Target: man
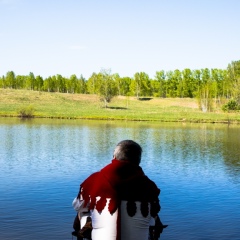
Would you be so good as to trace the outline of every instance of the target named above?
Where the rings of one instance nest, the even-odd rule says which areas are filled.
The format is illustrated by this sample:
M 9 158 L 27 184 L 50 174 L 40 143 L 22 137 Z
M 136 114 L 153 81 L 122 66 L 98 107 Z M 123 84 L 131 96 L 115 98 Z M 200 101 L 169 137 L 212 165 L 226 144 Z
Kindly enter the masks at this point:
M 131 140 L 124 140 L 118 143 L 114 151 L 112 162 L 99 171 L 89 176 L 80 186 L 80 190 L 78 195 L 73 202 L 73 206 L 80 216 L 80 220 L 85 213 L 90 210 L 90 215 L 92 219 L 92 229 L 91 238 L 94 240 L 147 240 L 149 236 L 149 230 L 150 220 L 156 218 L 160 209 L 159 201 L 158 197 L 160 192 L 155 183 L 148 178 L 144 173 L 142 169 L 139 165 L 141 160 L 142 149 L 139 144 Z M 159 237 L 158 235 L 155 239 Z

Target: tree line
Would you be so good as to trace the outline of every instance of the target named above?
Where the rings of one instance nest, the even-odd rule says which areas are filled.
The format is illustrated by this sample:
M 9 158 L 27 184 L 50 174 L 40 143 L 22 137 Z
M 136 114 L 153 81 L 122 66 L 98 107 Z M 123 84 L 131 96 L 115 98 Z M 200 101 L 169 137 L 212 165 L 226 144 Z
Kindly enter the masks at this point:
M 146 97 L 177 98 L 198 98 L 202 109 L 207 111 L 211 106 L 212 98 L 216 101 L 221 101 L 221 99 L 234 99 L 240 104 L 240 60 L 238 61 L 233 61 L 228 65 L 226 69 L 206 69 L 192 70 L 188 68 L 181 71 L 177 69 L 173 71 L 156 71 L 155 77 L 152 80 L 146 72 L 136 72 L 133 77 L 121 77 L 116 73 L 112 74 L 110 70 L 103 70 L 98 73 L 94 73 L 86 80 L 82 75 L 78 77 L 74 74 L 67 78 L 59 74 L 48 77 L 44 79 L 40 76 L 36 76 L 31 72 L 27 75 L 17 75 L 12 71 L 7 72 L 6 75 L 0 78 L 0 88 L 23 89 L 38 91 L 89 94 L 99 94 L 105 103 L 110 102 L 111 98 L 116 95 L 129 96 L 136 96 L 137 98 Z

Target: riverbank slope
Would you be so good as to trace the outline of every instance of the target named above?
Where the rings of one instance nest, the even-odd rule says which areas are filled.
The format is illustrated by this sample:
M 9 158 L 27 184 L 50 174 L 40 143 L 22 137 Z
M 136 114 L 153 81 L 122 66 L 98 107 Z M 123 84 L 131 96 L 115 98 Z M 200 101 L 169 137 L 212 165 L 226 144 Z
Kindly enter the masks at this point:
M 116 97 L 109 103 L 107 108 L 105 108 L 103 103 L 99 101 L 99 96 L 96 95 L 84 94 L 51 93 L 26 90 L 0 89 L 0 117 L 19 117 L 23 111 L 31 111 L 30 116 L 37 118 L 53 118 L 76 119 L 115 120 L 140 121 L 182 122 L 198 122 L 221 123 L 240 123 L 240 113 L 224 113 L 219 107 L 215 106 L 213 112 L 203 112 L 199 109 L 197 99 L 183 98 L 142 98 L 138 99 L 134 97 L 126 97 L 120 96 Z

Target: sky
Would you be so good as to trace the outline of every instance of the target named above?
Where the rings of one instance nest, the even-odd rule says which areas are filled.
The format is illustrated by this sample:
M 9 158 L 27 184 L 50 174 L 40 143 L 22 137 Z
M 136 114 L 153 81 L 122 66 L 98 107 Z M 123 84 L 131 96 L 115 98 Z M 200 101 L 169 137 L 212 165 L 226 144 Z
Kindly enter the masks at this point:
M 153 79 L 157 71 L 182 70 L 186 68 L 194 69 L 211 68 L 226 69 L 228 64 L 234 61 L 240 60 L 240 0 L 0 0 L 0 76 L 5 75 L 9 71 L 13 71 L 17 75 L 27 75 L 32 72 L 45 78 L 58 74 L 68 78 L 75 73 L 78 77 L 82 76 L 87 79 L 95 72 L 97 73 L 105 69 L 118 74 L 122 77 L 133 77 L 136 72 L 145 72 Z

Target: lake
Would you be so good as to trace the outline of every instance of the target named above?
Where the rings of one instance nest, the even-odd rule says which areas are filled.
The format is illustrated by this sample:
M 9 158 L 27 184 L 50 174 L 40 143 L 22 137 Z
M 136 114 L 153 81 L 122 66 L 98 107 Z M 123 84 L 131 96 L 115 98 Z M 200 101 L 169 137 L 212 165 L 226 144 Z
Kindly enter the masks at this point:
M 162 222 L 169 225 L 161 236 L 160 240 L 186 240 L 191 239 L 198 240 L 210 240 L 221 239 L 235 240 L 240 239 L 240 125 L 164 123 L 131 122 L 36 119 L 23 120 L 12 118 L 0 118 L 0 240 L 33 240 L 53 239 L 64 240 L 71 239 L 72 225 L 75 213 L 72 207 L 72 200 L 77 195 L 80 183 L 91 173 L 98 170 L 111 161 L 115 144 L 124 139 L 132 139 L 140 143 L 143 149 L 141 166 L 146 174 L 155 182 L 161 190 L 160 199 L 162 208 L 160 215 Z

